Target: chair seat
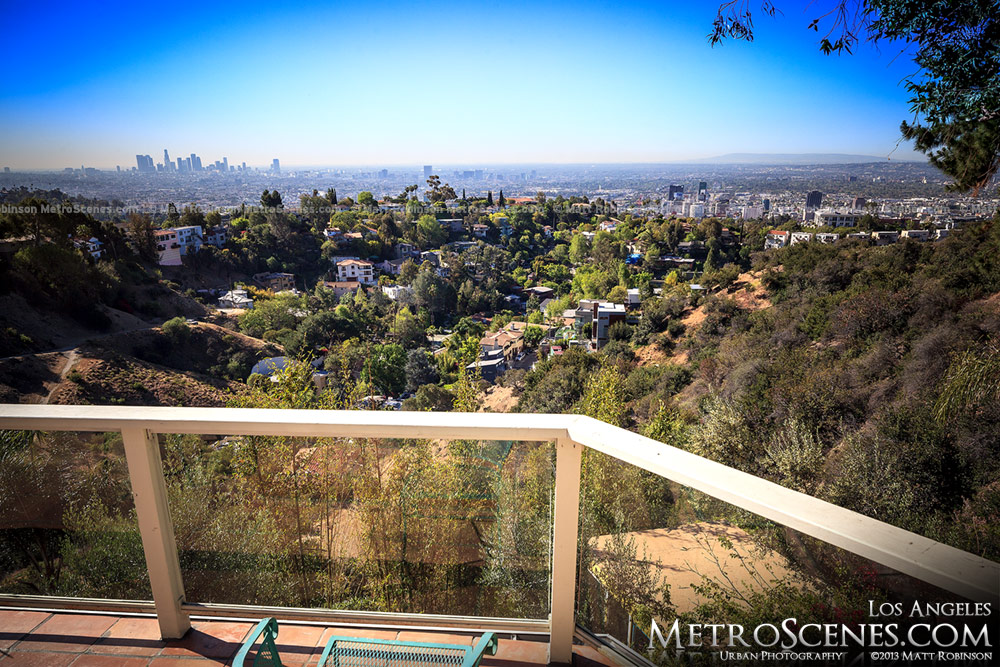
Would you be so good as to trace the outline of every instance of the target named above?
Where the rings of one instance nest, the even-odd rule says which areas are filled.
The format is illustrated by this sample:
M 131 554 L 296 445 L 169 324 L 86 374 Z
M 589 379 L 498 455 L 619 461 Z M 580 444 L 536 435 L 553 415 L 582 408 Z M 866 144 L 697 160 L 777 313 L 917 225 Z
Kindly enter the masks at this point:
M 473 646 L 369 639 L 365 638 L 332 636 L 328 641 L 318 663 L 320 667 L 477 667 L 485 653 L 496 655 L 498 641 L 495 633 L 487 632 L 481 636 Z M 275 642 L 279 630 L 276 618 L 266 618 L 261 620 L 246 640 L 232 663 L 234 667 L 244 667 L 245 661 L 255 644 L 260 643 L 253 660 L 253 667 L 281 667 L 281 662 Z

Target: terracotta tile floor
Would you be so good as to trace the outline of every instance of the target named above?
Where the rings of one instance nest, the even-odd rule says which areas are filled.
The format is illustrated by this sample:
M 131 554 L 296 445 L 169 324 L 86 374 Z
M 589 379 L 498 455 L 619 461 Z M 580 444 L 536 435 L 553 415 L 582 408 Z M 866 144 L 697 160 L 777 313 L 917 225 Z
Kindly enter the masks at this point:
M 0 667 L 32 666 L 47 667 L 189 667 L 229 666 L 252 627 L 252 623 L 223 620 L 195 621 L 186 636 L 179 640 L 160 640 L 156 620 L 152 618 L 73 613 L 54 613 L 0 609 Z M 473 642 L 470 636 L 411 631 L 375 630 L 284 624 L 279 621 L 278 650 L 286 667 L 311 667 L 316 665 L 328 637 L 332 634 L 464 645 Z M 546 663 L 547 647 L 544 643 L 500 639 L 496 656 L 484 656 L 482 667 L 529 667 Z M 574 646 L 574 663 L 579 667 L 594 667 L 614 664 L 602 653 L 590 647 Z

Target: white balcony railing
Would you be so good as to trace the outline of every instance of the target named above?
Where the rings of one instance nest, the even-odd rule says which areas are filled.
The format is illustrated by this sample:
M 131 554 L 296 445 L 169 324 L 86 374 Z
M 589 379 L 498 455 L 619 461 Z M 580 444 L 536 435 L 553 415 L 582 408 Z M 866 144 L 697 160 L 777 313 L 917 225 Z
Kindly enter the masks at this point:
M 523 622 L 522 627 L 543 627 L 549 634 L 549 662 L 570 663 L 573 634 L 581 455 L 584 447 L 589 447 L 971 600 L 995 602 L 1000 594 L 1000 564 L 976 556 L 642 436 L 589 418 L 575 415 L 301 410 L 92 406 L 0 405 L 0 428 L 49 431 L 121 431 L 159 626 L 164 637 L 181 637 L 190 627 L 189 614 L 206 606 L 186 603 L 157 440 L 158 433 L 257 435 L 315 437 L 464 439 L 556 442 L 556 459 L 550 615 L 545 624 Z M 396 618 L 413 623 L 416 618 L 461 628 L 469 619 L 396 614 Z M 514 627 L 513 619 L 482 619 L 484 626 Z M 341 619 L 367 620 L 363 612 L 333 612 Z M 18 596 L 0 596 L 0 601 L 10 601 Z M 243 609 L 249 615 L 263 608 Z

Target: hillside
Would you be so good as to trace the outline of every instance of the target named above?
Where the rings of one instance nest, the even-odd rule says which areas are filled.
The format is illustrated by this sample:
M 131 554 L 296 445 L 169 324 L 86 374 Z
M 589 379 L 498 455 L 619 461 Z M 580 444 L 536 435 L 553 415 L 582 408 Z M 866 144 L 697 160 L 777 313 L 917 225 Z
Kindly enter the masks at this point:
M 518 400 L 517 411 L 581 412 L 616 422 L 658 439 L 874 517 L 991 558 L 1000 558 L 1000 404 L 985 381 L 968 390 L 959 383 L 976 368 L 995 358 L 1000 340 L 1000 223 L 996 221 L 967 228 L 940 244 L 904 243 L 880 248 L 846 242 L 831 246 L 808 243 L 754 256 L 753 270 L 703 296 L 680 286 L 642 305 L 652 329 L 634 330 L 631 339 L 610 341 L 598 356 L 572 352 L 542 363 L 526 376 Z
M 267 343 L 206 322 L 187 327 L 187 333 L 169 335 L 160 327 L 105 336 L 88 342 L 67 352 L 57 352 L 0 359 L 0 402 L 45 402 L 61 404 L 100 404 L 218 406 L 223 405 L 230 391 L 240 387 L 256 360 L 280 353 L 280 349 Z

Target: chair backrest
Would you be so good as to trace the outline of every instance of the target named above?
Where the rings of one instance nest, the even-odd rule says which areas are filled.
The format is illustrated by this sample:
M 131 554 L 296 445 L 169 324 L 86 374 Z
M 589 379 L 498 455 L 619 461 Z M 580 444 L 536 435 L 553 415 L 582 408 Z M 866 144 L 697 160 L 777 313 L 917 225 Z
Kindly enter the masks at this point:
M 248 637 L 232 663 L 233 667 L 244 667 L 244 662 L 249 652 L 259 638 L 260 644 L 253 661 L 253 667 L 283 667 L 275 643 L 278 632 L 278 624 L 276 619 L 272 617 L 262 619 Z

